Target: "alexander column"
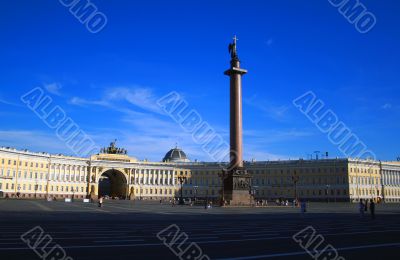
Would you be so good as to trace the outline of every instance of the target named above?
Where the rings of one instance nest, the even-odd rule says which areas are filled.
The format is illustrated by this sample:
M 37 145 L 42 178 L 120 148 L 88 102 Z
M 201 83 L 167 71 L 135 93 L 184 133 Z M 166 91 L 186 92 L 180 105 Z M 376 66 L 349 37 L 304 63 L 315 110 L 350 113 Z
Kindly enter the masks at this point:
M 229 52 L 231 55 L 230 68 L 224 74 L 230 77 L 230 164 L 228 169 L 224 170 L 223 174 L 224 178 L 223 196 L 225 201 L 227 201 L 229 205 L 248 205 L 252 203 L 251 188 L 251 178 L 250 176 L 244 167 L 243 158 L 243 144 L 242 137 L 243 133 L 242 126 L 242 84 L 241 77 L 248 72 L 240 67 L 240 61 L 237 52 L 237 39 L 235 35 L 233 39 L 233 43 L 229 44 Z

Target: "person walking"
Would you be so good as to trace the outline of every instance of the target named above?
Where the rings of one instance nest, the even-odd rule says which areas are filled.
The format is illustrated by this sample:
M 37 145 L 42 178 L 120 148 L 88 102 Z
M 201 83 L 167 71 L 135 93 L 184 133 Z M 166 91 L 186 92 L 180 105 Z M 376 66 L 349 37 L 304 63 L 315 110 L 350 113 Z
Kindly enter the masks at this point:
M 103 199 L 102 195 L 99 199 L 99 207 L 102 207 L 103 205 Z
M 306 203 L 304 199 L 303 202 L 302 200 L 300 204 L 301 206 L 301 212 L 302 214 L 306 213 L 307 209 L 306 208 Z
M 360 217 L 363 217 L 364 215 L 365 206 L 362 199 L 360 199 L 359 206 L 359 211 Z
M 370 211 L 371 217 L 374 221 L 375 217 L 375 204 L 373 200 L 373 199 L 370 200 L 370 204 L 369 208 L 370 206 Z

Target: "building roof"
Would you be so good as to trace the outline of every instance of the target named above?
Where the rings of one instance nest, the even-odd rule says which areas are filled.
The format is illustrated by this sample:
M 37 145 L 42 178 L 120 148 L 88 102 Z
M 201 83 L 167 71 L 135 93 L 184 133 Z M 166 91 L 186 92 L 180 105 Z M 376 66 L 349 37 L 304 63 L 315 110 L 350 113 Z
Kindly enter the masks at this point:
M 167 152 L 162 161 L 165 162 L 190 162 L 190 161 L 184 151 L 176 147 Z

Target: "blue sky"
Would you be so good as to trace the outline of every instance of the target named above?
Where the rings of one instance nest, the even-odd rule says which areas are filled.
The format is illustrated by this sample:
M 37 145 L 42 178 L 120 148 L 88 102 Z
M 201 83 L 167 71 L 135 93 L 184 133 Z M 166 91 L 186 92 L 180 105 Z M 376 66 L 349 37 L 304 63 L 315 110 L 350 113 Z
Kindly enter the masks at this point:
M 71 118 L 101 146 L 105 146 L 115 138 L 130 154 L 139 158 L 157 161 L 176 143 L 186 151 L 191 159 L 211 160 L 184 130 L 169 117 L 159 112 L 155 100 L 173 91 L 180 93 L 194 110 L 228 141 L 229 79 L 222 74 L 229 66 L 228 44 L 235 33 L 239 36 L 238 49 L 243 67 L 250 72 L 243 78 L 243 98 L 245 159 L 267 160 L 306 157 L 314 151 L 329 151 L 331 157 L 344 155 L 292 103 L 293 99 L 311 90 L 382 160 L 393 160 L 400 154 L 398 133 L 400 129 L 400 94 L 399 87 L 400 40 L 399 1 L 393 0 L 378 1 L 366 0 L 361 1 L 377 18 L 377 25 L 368 34 L 361 34 L 326 0 L 297 1 L 293 0 L 247 1 L 167 1 L 91 0 L 108 19 L 106 27 L 100 33 L 92 34 L 58 0 L 3 0 L 0 4 L 0 76 L 0 146 L 9 146 L 36 151 L 73 154 L 41 120 L 20 101 L 20 97 L 34 87 L 42 87 Z

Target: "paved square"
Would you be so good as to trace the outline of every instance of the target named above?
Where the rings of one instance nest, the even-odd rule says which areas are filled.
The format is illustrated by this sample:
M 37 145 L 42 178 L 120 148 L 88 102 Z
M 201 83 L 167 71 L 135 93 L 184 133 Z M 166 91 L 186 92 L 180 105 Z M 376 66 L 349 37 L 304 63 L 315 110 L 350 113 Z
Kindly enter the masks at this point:
M 95 204 L 86 204 L 77 201 L 72 203 L 37 201 L 0 200 L 0 259 L 41 259 L 19 237 L 37 225 L 53 238 L 52 244 L 59 244 L 72 259 L 180 259 L 156 237 L 157 233 L 174 223 L 189 236 L 184 246 L 194 242 L 212 259 L 313 259 L 293 240 L 292 236 L 309 225 L 315 228 L 316 232 L 324 237 L 326 245 L 331 244 L 346 259 L 375 259 L 379 257 L 395 257 L 400 251 L 400 208 L 398 204 L 377 205 L 377 219 L 372 221 L 367 213 L 363 218 L 359 217 L 356 204 L 310 204 L 307 215 L 301 215 L 298 208 L 289 207 L 249 208 L 222 208 L 216 207 L 206 210 L 202 207 L 173 206 L 151 202 L 107 201 L 102 209 Z

